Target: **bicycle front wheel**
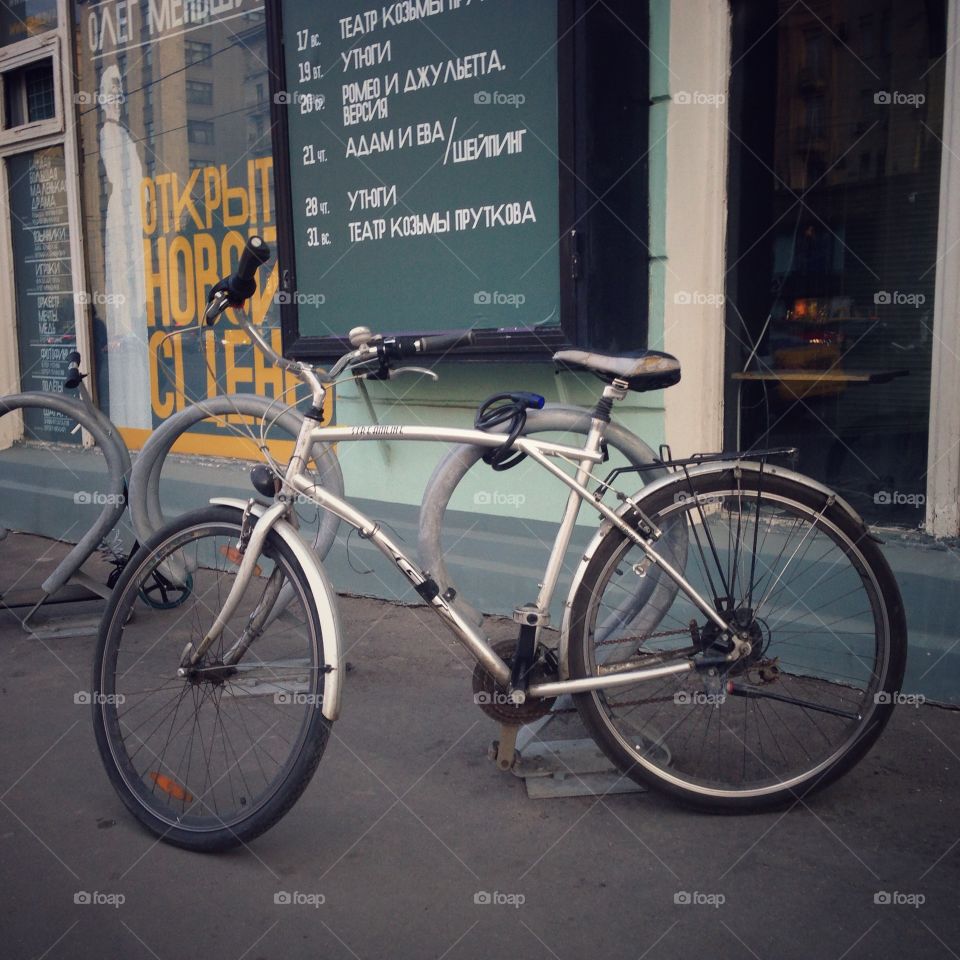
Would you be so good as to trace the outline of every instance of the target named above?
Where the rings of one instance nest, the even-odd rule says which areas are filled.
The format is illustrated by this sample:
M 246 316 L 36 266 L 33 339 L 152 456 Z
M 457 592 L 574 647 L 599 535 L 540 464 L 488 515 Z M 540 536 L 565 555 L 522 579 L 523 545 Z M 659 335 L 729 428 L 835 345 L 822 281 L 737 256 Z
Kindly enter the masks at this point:
M 186 643 L 198 644 L 222 608 L 238 570 L 242 512 L 220 505 L 185 514 L 161 530 L 134 554 L 117 583 L 102 622 L 95 663 L 92 698 L 96 741 L 111 782 L 136 818 L 164 841 L 194 850 L 217 851 L 251 840 L 277 822 L 301 795 L 321 759 L 331 725 L 322 715 L 324 672 L 320 623 L 307 579 L 291 550 L 275 531 L 268 536 L 240 605 L 216 642 L 187 678 L 177 674 Z M 159 581 L 179 591 L 177 603 L 145 603 L 145 592 Z M 247 649 L 235 664 L 229 652 L 237 644 Z
M 864 527 L 820 489 L 743 463 L 740 470 L 718 469 L 680 478 L 640 499 L 638 505 L 663 535 L 655 546 L 724 620 L 750 639 L 751 653 L 735 662 L 724 661 L 732 642 L 682 589 L 658 609 L 636 609 L 630 597 L 650 588 L 645 579 L 667 577 L 630 538 L 613 527 L 601 540 L 588 563 L 570 609 L 570 668 L 573 677 L 595 676 L 610 670 L 679 664 L 689 669 L 663 677 L 578 695 L 577 706 L 596 741 L 625 774 L 697 806 L 716 809 L 750 809 L 779 804 L 805 795 L 848 771 L 876 740 L 888 719 L 906 666 L 906 625 L 899 590 L 883 555 Z M 677 555 L 672 543 L 687 544 L 686 556 Z

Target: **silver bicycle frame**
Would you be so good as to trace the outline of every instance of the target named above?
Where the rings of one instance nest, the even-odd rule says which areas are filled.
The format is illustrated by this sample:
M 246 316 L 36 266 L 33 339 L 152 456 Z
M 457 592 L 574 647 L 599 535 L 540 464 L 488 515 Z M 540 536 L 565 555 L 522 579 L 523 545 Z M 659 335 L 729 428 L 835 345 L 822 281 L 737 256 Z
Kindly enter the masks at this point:
M 437 584 L 408 557 L 378 523 L 329 490 L 315 485 L 305 470 L 310 450 L 316 442 L 331 444 L 347 441 L 424 441 L 499 447 L 504 436 L 473 429 L 399 425 L 317 426 L 305 416 L 276 504 L 261 515 L 252 529 L 248 549 L 218 618 L 199 644 L 185 652 L 183 666 L 198 663 L 210 645 L 216 641 L 252 577 L 256 556 L 272 525 L 292 511 L 294 495 L 304 496 L 350 525 L 391 559 L 422 597 L 434 608 L 476 659 L 505 687 L 509 687 L 511 672 L 508 664 L 494 652 L 487 638 L 458 612 L 444 595 L 445 584 Z M 548 563 L 537 602 L 538 613 L 547 614 L 582 501 L 639 546 L 652 563 L 660 567 L 710 620 L 729 635 L 734 647 L 727 658 L 738 659 L 744 641 L 670 562 L 656 552 L 655 545 L 661 531 L 653 529 L 642 535 L 613 509 L 594 496 L 587 487 L 594 465 L 604 459 L 600 449 L 607 422 L 594 418 L 583 448 L 524 437 L 516 438 L 513 448 L 528 455 L 571 489 L 564 513 Z M 527 694 L 539 698 L 626 685 L 695 669 L 691 660 L 647 668 L 626 669 L 595 676 L 530 685 Z M 298 374 L 312 389 L 315 410 L 322 409 L 326 387 L 312 367 L 279 357 L 242 314 L 239 322 L 266 355 L 280 365 Z M 361 360 L 370 353 L 362 347 L 341 359 L 328 376 L 331 380 L 355 359 Z M 605 388 L 604 396 L 620 399 L 626 391 L 615 383 Z M 553 461 L 559 459 L 577 466 L 573 477 Z

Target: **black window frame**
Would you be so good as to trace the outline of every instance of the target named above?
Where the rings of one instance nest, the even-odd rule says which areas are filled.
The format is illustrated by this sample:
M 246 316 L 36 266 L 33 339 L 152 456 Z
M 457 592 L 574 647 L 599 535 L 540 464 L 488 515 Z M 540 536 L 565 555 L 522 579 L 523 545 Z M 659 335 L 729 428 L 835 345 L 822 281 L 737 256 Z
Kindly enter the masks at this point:
M 590 30 L 600 15 L 623 28 L 626 18 L 637 17 L 643 22 L 630 32 L 639 45 L 623 63 L 633 71 L 634 86 L 624 98 L 645 112 L 634 130 L 641 142 L 637 161 L 630 167 L 635 229 L 630 231 L 644 247 L 642 262 L 632 275 L 635 325 L 629 332 L 630 343 L 618 349 L 646 348 L 649 334 L 649 178 L 648 174 L 650 83 L 649 48 L 649 4 L 643 0 L 611 0 L 599 6 L 591 0 L 556 0 L 558 16 L 558 233 L 560 326 L 548 331 L 531 327 L 511 330 L 475 329 L 476 346 L 457 354 L 459 360 L 549 361 L 558 349 L 574 346 L 599 350 L 616 348 L 599 341 L 594 332 L 605 327 L 591 322 L 591 313 L 601 315 L 610 287 L 618 288 L 626 273 L 614 244 L 597 251 L 594 236 L 610 235 L 610 221 L 625 222 L 606 197 L 623 187 L 627 176 L 595 177 L 590 160 L 603 133 L 599 122 L 591 127 L 588 119 L 597 91 L 581 81 L 589 69 L 602 69 L 609 63 L 602 29 Z M 265 0 L 275 201 L 277 213 L 277 255 L 280 267 L 278 291 L 296 291 L 295 246 L 291 228 L 293 217 L 286 98 L 280 95 L 286 88 L 281 0 Z M 346 336 L 310 337 L 300 336 L 296 298 L 291 296 L 279 306 L 284 355 L 310 361 L 330 361 L 351 349 Z M 415 335 L 454 332 L 440 329 L 390 330 L 377 332 Z M 606 225 L 599 222 L 605 211 L 611 215 Z M 616 142 L 610 135 L 604 141 L 608 149 Z

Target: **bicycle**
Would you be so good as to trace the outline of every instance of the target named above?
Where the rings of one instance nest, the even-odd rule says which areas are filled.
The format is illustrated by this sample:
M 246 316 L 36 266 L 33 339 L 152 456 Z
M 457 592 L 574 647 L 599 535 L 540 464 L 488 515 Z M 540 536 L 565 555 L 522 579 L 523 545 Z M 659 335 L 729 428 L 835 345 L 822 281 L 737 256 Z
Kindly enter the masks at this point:
M 381 379 L 399 375 L 410 358 L 451 352 L 472 342 L 472 334 L 413 338 L 374 336 L 365 327 L 351 330 L 351 349 L 327 373 L 277 355 L 241 314 L 237 319 L 261 351 L 310 386 L 314 404 L 304 415 L 292 458 L 285 468 L 256 467 L 250 477 L 263 499 L 219 499 L 170 523 L 143 545 L 125 569 L 103 618 L 94 668 L 93 717 L 98 747 L 111 781 L 133 816 L 162 840 L 188 849 L 214 851 L 247 842 L 275 824 L 295 803 L 314 774 L 339 711 L 344 674 L 336 599 L 322 566 L 297 533 L 295 503 L 302 497 L 334 514 L 381 550 L 477 660 L 473 685 L 484 712 L 517 725 L 545 715 L 561 694 L 572 694 L 590 735 L 625 775 L 708 810 L 754 810 L 804 798 L 849 770 L 874 743 L 889 718 L 905 666 L 906 624 L 898 587 L 874 537 L 851 507 L 821 484 L 769 462 L 782 451 L 672 458 L 619 468 L 593 488 L 593 471 L 602 461 L 613 408 L 631 390 L 664 389 L 680 379 L 676 358 L 652 351 L 622 357 L 564 350 L 553 358 L 560 365 L 597 375 L 605 383 L 581 447 L 533 437 L 527 429 L 543 398 L 519 391 L 483 404 L 473 429 L 420 426 L 322 426 L 322 400 L 339 377 Z M 449 580 L 413 562 L 377 522 L 303 474 L 303 459 L 311 443 L 384 440 L 449 442 L 502 470 L 527 457 L 569 488 L 567 502 L 536 601 L 517 606 L 518 640 L 492 647 Z M 270 255 L 262 239 L 252 237 L 234 274 L 213 287 L 204 318 L 209 325 L 253 294 L 257 269 Z M 600 514 L 601 523 L 577 567 L 558 631 L 550 622 L 550 604 L 581 503 Z M 190 572 L 195 587 L 188 603 L 174 611 L 151 610 L 130 620 L 142 582 L 156 570 Z M 653 470 L 659 475 L 632 496 L 614 488 L 614 476 Z

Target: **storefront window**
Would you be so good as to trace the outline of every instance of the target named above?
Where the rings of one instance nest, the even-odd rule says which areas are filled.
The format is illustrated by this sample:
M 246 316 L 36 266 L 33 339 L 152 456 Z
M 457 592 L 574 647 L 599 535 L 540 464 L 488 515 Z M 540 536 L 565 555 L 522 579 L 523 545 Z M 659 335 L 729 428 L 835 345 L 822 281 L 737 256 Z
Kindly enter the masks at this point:
M 745 448 L 787 445 L 799 447 L 801 469 L 833 486 L 873 521 L 918 525 L 924 520 L 938 211 L 946 18 L 946 3 L 906 0 L 881 7 L 851 0 L 794 5 L 780 2 L 734 4 L 734 67 L 731 90 L 731 199 L 728 276 L 728 440 Z
M 197 323 L 211 285 L 235 267 L 248 234 L 257 233 L 272 243 L 276 234 L 269 124 L 269 99 L 257 96 L 257 84 L 266 85 L 266 37 L 263 16 L 252 17 L 248 3 L 185 4 L 178 15 L 164 5 L 143 2 L 124 5 L 122 24 L 118 7 L 94 3 L 77 4 L 81 39 L 79 62 L 86 239 L 99 402 L 133 448 L 139 447 L 157 424 L 191 402 L 224 393 L 249 392 L 276 397 L 290 385 L 279 372 L 269 368 L 225 317 L 214 334 L 204 339 L 196 333 L 172 339 L 167 335 Z M 274 347 L 281 348 L 274 297 L 276 265 L 261 273 L 260 288 L 248 307 L 256 324 L 271 327 Z M 233 454 L 231 425 L 204 424 L 199 428 L 219 434 L 205 449 L 210 453 Z

